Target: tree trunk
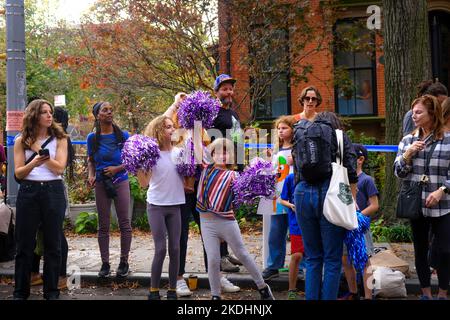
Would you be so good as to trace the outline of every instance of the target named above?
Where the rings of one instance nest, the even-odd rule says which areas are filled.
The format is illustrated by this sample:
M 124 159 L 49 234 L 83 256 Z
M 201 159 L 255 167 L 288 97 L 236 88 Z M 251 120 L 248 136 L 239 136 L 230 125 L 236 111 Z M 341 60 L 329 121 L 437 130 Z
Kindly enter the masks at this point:
M 402 120 L 416 94 L 416 86 L 422 81 L 431 78 L 431 70 L 427 0 L 383 0 L 383 24 L 385 64 L 386 125 L 386 144 L 397 145 L 402 137 Z M 391 220 L 395 214 L 399 182 L 393 172 L 394 153 L 388 153 L 386 160 L 386 177 L 381 204 L 381 208 L 386 220 Z

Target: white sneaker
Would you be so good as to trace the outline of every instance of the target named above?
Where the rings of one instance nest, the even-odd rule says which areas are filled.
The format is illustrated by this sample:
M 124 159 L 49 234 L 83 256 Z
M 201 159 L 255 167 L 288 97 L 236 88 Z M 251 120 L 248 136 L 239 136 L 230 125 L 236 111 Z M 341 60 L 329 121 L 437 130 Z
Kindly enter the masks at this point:
M 220 281 L 221 285 L 223 291 L 227 293 L 232 293 L 240 291 L 240 287 L 237 286 L 231 283 L 228 279 L 223 276 L 222 276 Z
M 188 287 L 184 279 L 180 279 L 182 280 L 177 280 L 176 291 L 177 295 L 180 297 L 191 296 L 193 293 Z

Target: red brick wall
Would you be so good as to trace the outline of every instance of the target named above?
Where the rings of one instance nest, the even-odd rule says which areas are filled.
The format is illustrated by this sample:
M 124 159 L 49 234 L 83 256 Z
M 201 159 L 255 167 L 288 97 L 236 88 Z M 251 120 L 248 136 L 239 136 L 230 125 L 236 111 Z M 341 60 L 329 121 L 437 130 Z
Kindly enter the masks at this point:
M 329 31 L 329 36 L 322 45 L 323 49 L 319 52 L 313 53 L 303 60 L 303 64 L 310 63 L 313 67 L 312 72 L 308 76 L 308 83 L 299 83 L 295 84 L 291 80 L 291 106 L 292 114 L 299 113 L 302 109 L 297 100 L 298 96 L 304 87 L 311 85 L 316 86 L 319 90 L 323 99 L 322 105 L 319 107 L 319 111 L 335 111 L 334 89 L 333 82 L 333 54 L 331 50 L 330 43 L 333 35 Z M 226 8 L 221 0 L 219 2 L 219 22 L 220 26 L 219 30 L 220 72 L 227 72 L 227 49 L 229 49 L 231 54 L 231 67 L 230 74 L 238 80 L 235 89 L 235 95 L 236 101 L 239 105 L 238 112 L 242 118 L 243 122 L 249 120 L 252 110 L 248 96 L 249 78 L 247 70 L 245 65 L 240 64 L 240 56 L 248 53 L 244 43 L 232 43 L 231 48 L 227 44 L 226 30 L 222 27 L 226 24 Z M 378 116 L 385 117 L 384 76 L 384 66 L 379 62 L 379 58 L 384 54 L 379 49 L 376 54 L 376 92 L 378 100 Z M 319 0 L 311 0 L 312 11 L 314 14 L 312 18 L 315 24 L 317 34 L 321 34 L 320 29 L 323 25 L 322 13 L 319 7 Z M 316 48 L 318 43 L 312 43 L 308 45 L 305 50 Z M 380 36 L 376 36 L 377 48 L 382 44 L 382 40 Z M 295 64 L 290 67 L 295 68 Z M 350 14 L 347 10 L 346 15 Z

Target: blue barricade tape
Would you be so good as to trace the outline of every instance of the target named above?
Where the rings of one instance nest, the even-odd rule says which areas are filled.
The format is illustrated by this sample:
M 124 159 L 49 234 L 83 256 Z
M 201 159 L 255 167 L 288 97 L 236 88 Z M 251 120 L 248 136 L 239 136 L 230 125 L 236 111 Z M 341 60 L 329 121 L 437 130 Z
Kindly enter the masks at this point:
M 392 152 L 397 153 L 398 149 L 398 145 L 365 145 L 365 146 L 369 152 Z M 260 149 L 271 148 L 274 146 L 271 144 L 266 144 L 248 143 L 250 144 L 245 144 L 244 147 L 248 149 L 255 149 L 253 148 Z M 71 141 L 75 145 L 85 145 L 86 141 L 81 140 Z

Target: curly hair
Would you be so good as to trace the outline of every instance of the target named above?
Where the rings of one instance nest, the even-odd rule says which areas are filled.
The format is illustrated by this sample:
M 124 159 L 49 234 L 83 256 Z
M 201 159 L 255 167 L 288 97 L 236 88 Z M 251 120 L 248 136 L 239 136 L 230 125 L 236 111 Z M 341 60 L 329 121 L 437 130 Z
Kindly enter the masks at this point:
M 155 138 L 157 141 L 159 146 L 162 147 L 162 146 L 164 142 L 163 140 L 164 130 L 165 121 L 168 120 L 172 122 L 173 124 L 173 120 L 171 118 L 164 115 L 161 115 L 155 118 L 149 123 L 144 131 L 144 135 Z M 174 144 L 173 141 L 172 144 Z
M 37 99 L 30 102 L 26 108 L 25 111 L 22 124 L 22 130 L 21 134 L 22 140 L 21 142 L 24 149 L 31 149 L 31 146 L 36 142 L 39 128 L 40 115 L 42 107 L 46 104 L 51 108 L 52 116 L 54 112 L 54 108 L 51 103 L 45 100 L 41 99 Z M 48 135 L 53 136 L 59 139 L 67 138 L 67 134 L 63 130 L 62 126 L 54 121 L 53 120 L 51 125 L 48 129 Z

